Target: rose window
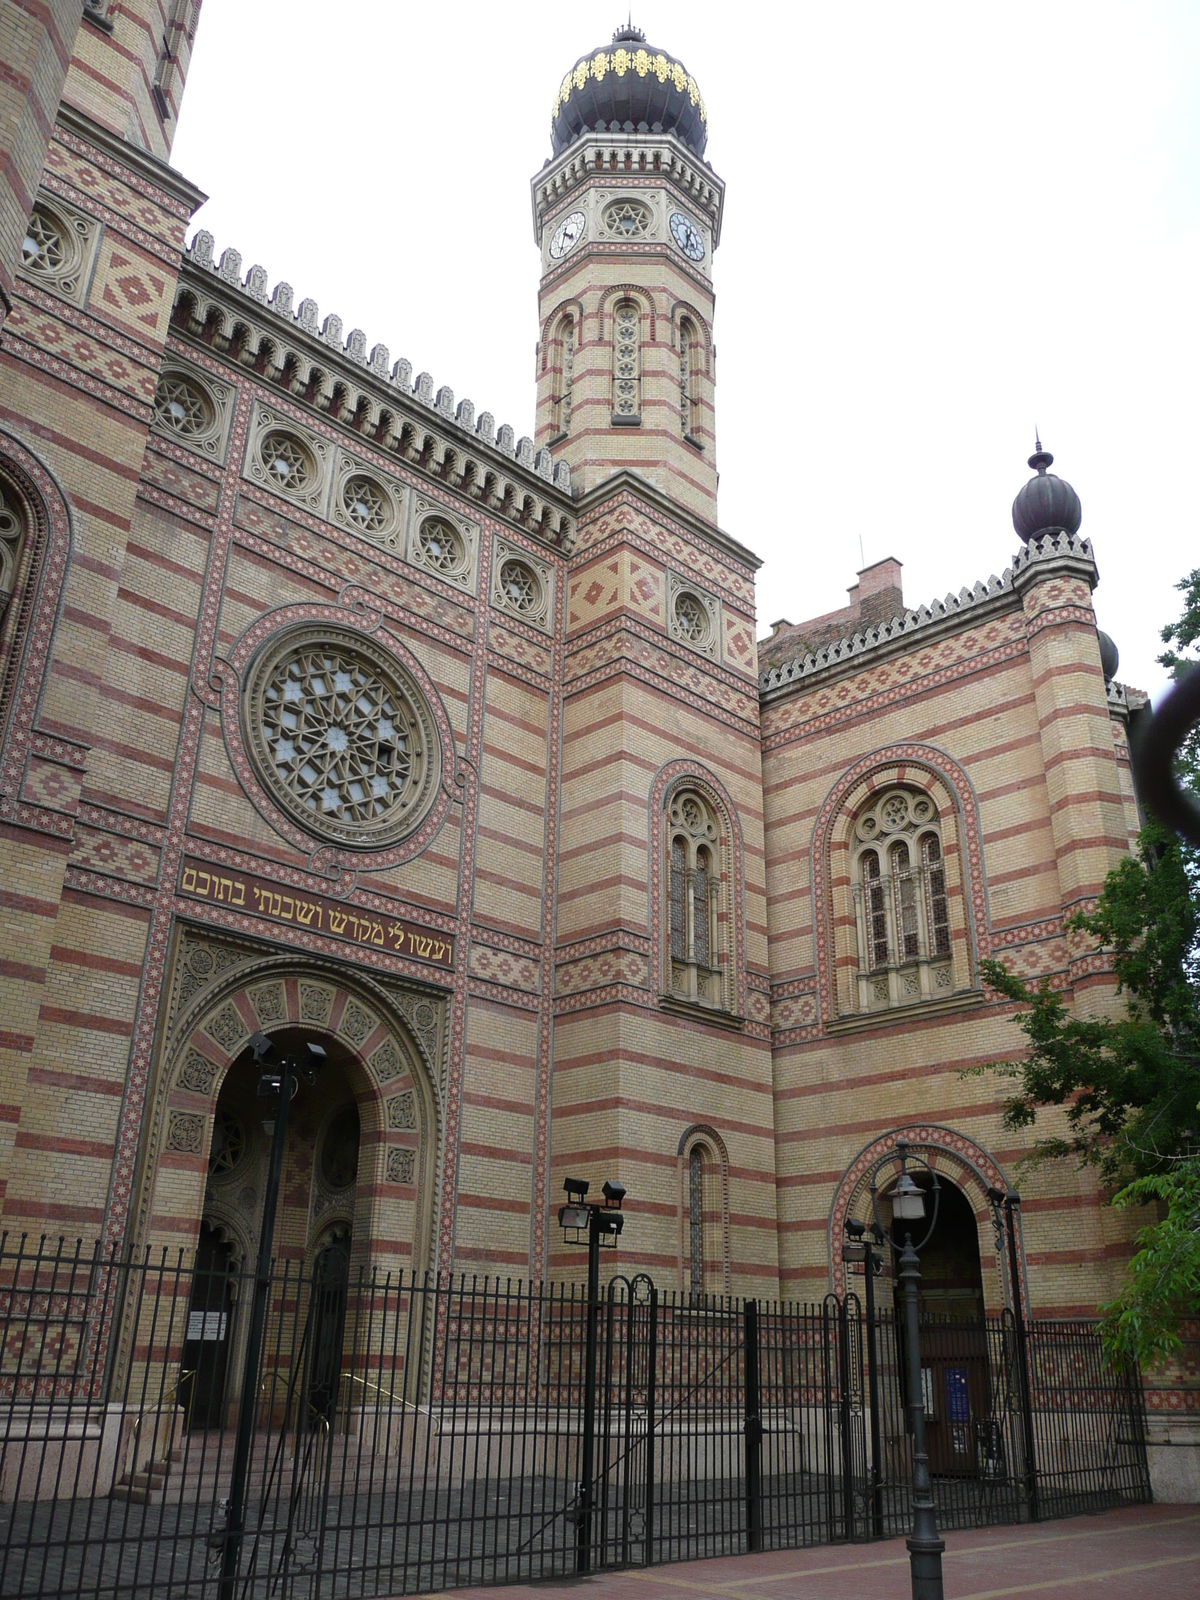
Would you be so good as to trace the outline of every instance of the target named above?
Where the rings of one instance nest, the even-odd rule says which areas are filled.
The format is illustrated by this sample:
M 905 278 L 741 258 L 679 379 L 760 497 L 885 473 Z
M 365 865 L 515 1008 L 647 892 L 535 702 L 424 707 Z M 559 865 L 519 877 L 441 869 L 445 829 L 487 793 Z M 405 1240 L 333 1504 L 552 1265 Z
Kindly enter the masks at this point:
M 276 488 L 292 493 L 302 492 L 310 486 L 314 476 L 314 469 L 307 452 L 297 440 L 283 432 L 271 432 L 266 435 L 260 447 L 261 460 L 268 479 Z
M 381 649 L 349 635 L 307 629 L 300 640 L 293 634 L 261 660 L 247 687 L 251 750 L 261 775 L 277 799 L 306 829 L 352 844 L 381 844 L 410 831 L 431 803 L 437 788 L 438 748 L 435 728 L 415 684 Z
M 27 226 L 23 242 L 22 258 L 24 268 L 32 272 L 47 275 L 58 274 L 67 262 L 68 247 L 59 228 L 46 213 L 39 209 L 34 211 Z
M 524 614 L 534 611 L 539 599 L 539 587 L 537 579 L 531 568 L 519 560 L 510 559 L 503 562 L 500 570 L 499 583 L 501 594 L 508 605 L 516 611 Z
M 604 226 L 609 232 L 629 237 L 638 237 L 646 234 L 652 224 L 652 214 L 648 207 L 635 201 L 622 201 L 609 205 L 603 215 Z
M 165 373 L 160 380 L 154 402 L 155 417 L 159 424 L 184 437 L 196 436 L 207 431 L 213 420 L 212 410 L 207 398 L 198 386 L 178 374 Z
M 209 1162 L 209 1174 L 218 1178 L 233 1171 L 240 1163 L 246 1151 L 247 1144 L 245 1131 L 239 1119 L 229 1110 L 221 1109 L 216 1113 Z
M 684 591 L 674 598 L 674 613 L 677 631 L 680 637 L 692 643 L 702 643 L 707 636 L 709 623 L 707 611 L 698 598 Z
M 422 522 L 417 535 L 417 543 L 425 564 L 438 572 L 453 573 L 461 567 L 464 557 L 463 543 L 457 532 L 441 519 L 431 517 Z
M 360 475 L 349 478 L 342 490 L 342 505 L 348 519 L 364 533 L 377 533 L 383 530 L 391 520 L 390 506 L 385 492 L 369 477 Z

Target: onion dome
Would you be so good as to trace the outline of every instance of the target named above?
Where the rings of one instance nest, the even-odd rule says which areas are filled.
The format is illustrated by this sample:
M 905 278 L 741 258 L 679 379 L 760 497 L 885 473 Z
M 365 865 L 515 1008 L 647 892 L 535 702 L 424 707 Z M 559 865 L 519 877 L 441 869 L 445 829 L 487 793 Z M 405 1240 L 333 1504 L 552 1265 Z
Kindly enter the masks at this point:
M 611 48 L 594 50 L 583 56 L 563 79 L 552 109 L 552 149 L 556 156 L 587 132 L 673 133 L 698 156 L 703 156 L 707 138 L 706 109 L 696 83 L 680 62 L 668 53 L 646 45 L 644 32 L 630 24 L 615 31 Z
M 1104 677 L 1106 684 L 1113 681 L 1119 668 L 1119 653 L 1117 645 L 1107 633 L 1098 630 L 1100 657 Z
M 1025 543 L 1048 532 L 1066 531 L 1071 534 L 1077 532 L 1083 516 L 1079 497 L 1069 483 L 1046 470 L 1055 460 L 1051 453 L 1044 450 L 1038 437 L 1035 452 L 1028 460 L 1028 465 L 1037 470 L 1037 475 L 1026 482 L 1013 502 L 1012 513 L 1014 528 Z

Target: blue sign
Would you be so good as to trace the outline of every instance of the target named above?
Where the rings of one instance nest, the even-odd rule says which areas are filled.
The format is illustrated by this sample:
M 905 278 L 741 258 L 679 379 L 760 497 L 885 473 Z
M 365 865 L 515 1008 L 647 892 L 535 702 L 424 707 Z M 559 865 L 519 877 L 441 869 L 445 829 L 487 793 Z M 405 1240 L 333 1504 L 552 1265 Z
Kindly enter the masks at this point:
M 945 1372 L 945 1382 L 948 1419 L 953 1423 L 965 1423 L 969 1421 L 970 1411 L 966 1370 L 961 1368 L 947 1368 Z

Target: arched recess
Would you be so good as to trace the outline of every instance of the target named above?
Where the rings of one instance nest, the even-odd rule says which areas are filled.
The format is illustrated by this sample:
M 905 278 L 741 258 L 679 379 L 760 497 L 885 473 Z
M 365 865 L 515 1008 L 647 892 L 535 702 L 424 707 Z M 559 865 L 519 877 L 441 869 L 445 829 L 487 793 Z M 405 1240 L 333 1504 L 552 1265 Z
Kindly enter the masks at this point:
M 700 311 L 689 302 L 679 301 L 673 305 L 671 312 L 671 341 L 673 347 L 678 348 L 680 324 L 687 320 L 696 331 L 697 341 L 703 354 L 703 375 L 711 380 L 712 342 L 711 329 Z
M 978 960 L 990 951 L 978 805 L 971 782 L 961 767 L 937 747 L 907 743 L 883 748 L 862 758 L 836 781 L 821 807 L 812 834 L 811 865 L 819 1004 L 822 1022 L 857 1013 L 853 975 L 859 963 L 850 867 L 852 827 L 871 797 L 891 785 L 922 792 L 933 800 L 940 825 L 947 889 L 950 900 L 956 993 L 974 985 Z
M 722 863 L 722 897 L 719 919 L 729 970 L 727 1006 L 737 1019 L 745 1018 L 747 1001 L 744 922 L 745 916 L 744 850 L 739 818 L 731 796 L 713 772 L 689 759 L 676 759 L 661 766 L 652 783 L 648 809 L 649 899 L 649 929 L 651 940 L 651 988 L 657 995 L 666 995 L 668 935 L 665 901 L 668 868 L 666 819 L 672 798 L 683 788 L 696 788 L 720 818 L 724 847 Z
M 13 554 L 11 596 L 0 620 L 0 817 L 16 814 L 60 604 L 62 589 L 73 541 L 71 515 L 67 500 L 50 468 L 16 436 L 0 428 L 0 475 L 25 525 Z
M 359 1159 L 353 1227 L 355 1261 L 393 1271 L 423 1271 L 432 1266 L 434 1202 L 440 1171 L 442 1119 L 436 1077 L 408 1024 L 385 990 L 366 976 L 295 959 L 289 954 L 237 967 L 228 980 L 209 983 L 180 1017 L 161 1049 L 153 1094 L 148 1105 L 139 1160 L 138 1207 L 130 1239 L 135 1249 L 192 1249 L 209 1196 L 208 1169 L 217 1099 L 229 1070 L 243 1056 L 252 1033 L 311 1037 L 324 1045 L 345 1070 L 359 1114 Z M 241 1220 L 226 1208 L 219 1213 L 242 1260 L 257 1240 L 260 1197 L 247 1198 Z M 317 1234 L 326 1221 L 314 1207 L 304 1253 L 308 1265 Z
M 613 330 L 612 323 L 614 305 L 622 300 L 633 300 L 639 305 L 643 319 L 648 319 L 644 332 L 644 342 L 655 343 L 658 312 L 651 292 L 644 285 L 630 284 L 614 284 L 605 288 L 600 297 L 598 311 L 599 322 L 598 337 L 602 342 L 611 340 Z
M 711 1125 L 696 1123 L 683 1132 L 677 1147 L 678 1193 L 678 1281 L 681 1293 L 697 1292 L 693 1258 L 698 1234 L 703 1272 L 701 1293 L 730 1294 L 729 1164 L 727 1148 L 720 1134 Z M 698 1228 L 695 1210 L 698 1197 L 702 1208 L 702 1220 Z M 695 1194 L 697 1172 L 702 1180 L 701 1197 Z
M 566 318 L 573 319 L 576 327 L 577 351 L 582 337 L 584 314 L 583 301 L 577 297 L 570 297 L 558 303 L 544 320 L 541 332 L 541 374 L 546 372 L 557 329 Z
M 863 1147 L 846 1169 L 834 1193 L 829 1215 L 829 1252 L 831 1287 L 838 1296 L 846 1294 L 847 1275 L 842 1253 L 846 1219 L 851 1216 L 868 1223 L 872 1220 L 868 1176 L 874 1163 L 895 1150 L 897 1140 L 905 1139 L 942 1179 L 955 1183 L 965 1196 L 976 1218 L 986 1311 L 992 1312 L 1011 1305 L 1011 1286 L 1006 1243 L 987 1193 L 988 1189 L 1009 1190 L 1008 1177 L 993 1156 L 979 1143 L 943 1124 L 917 1122 L 897 1127 L 879 1136 Z M 1028 1314 L 1026 1266 L 1018 1212 L 1017 1220 L 1018 1268 L 1022 1302 Z

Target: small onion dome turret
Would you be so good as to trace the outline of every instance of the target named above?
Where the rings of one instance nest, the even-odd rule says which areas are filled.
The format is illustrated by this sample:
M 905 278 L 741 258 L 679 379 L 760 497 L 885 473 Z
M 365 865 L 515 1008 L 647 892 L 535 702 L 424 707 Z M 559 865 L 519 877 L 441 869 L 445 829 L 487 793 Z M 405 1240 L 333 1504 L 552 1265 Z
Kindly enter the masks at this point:
M 1037 475 L 1026 482 L 1013 502 L 1012 513 L 1014 528 L 1025 543 L 1045 533 L 1063 531 L 1073 534 L 1078 531 L 1082 517 L 1081 501 L 1071 485 L 1056 475 L 1046 472 L 1055 459 L 1051 453 L 1044 450 L 1038 437 L 1035 452 L 1028 460 L 1029 467 L 1036 469 Z
M 594 50 L 582 57 L 564 78 L 553 105 L 551 130 L 553 152 L 556 156 L 589 131 L 636 133 L 673 133 L 698 156 L 703 157 L 707 138 L 706 110 L 696 82 L 679 61 L 664 51 L 645 45 L 645 33 L 631 25 L 616 30 L 611 48 Z
M 1101 663 L 1105 682 L 1109 683 L 1113 681 L 1119 668 L 1119 653 L 1117 645 L 1107 633 L 1098 629 L 1098 638 Z

